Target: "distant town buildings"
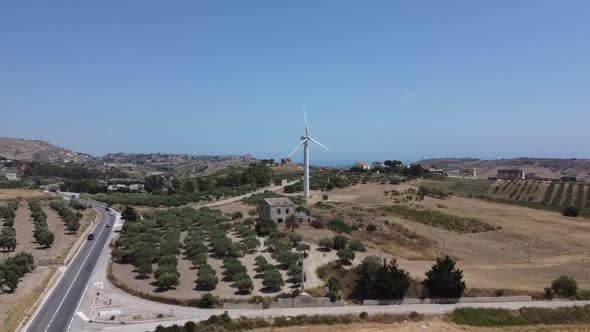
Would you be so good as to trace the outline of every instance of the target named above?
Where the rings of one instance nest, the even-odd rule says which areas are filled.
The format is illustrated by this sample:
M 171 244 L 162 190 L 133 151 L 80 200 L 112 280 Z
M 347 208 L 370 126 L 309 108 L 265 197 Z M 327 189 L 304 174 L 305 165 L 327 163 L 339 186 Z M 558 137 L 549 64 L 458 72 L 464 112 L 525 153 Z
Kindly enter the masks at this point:
M 384 168 L 387 166 L 383 163 L 385 162 L 380 161 L 376 161 L 372 163 L 372 168 Z
M 8 180 L 11 181 L 15 181 L 19 179 L 17 175 L 17 173 L 13 172 L 6 172 L 8 173 L 4 173 L 4 177 Z
M 498 179 L 507 180 L 514 180 L 525 179 L 525 174 L 524 170 L 520 170 L 516 169 L 517 170 L 511 169 L 501 169 L 497 171 L 497 177 Z
M 139 192 L 143 190 L 143 184 L 132 184 L 128 185 L 124 184 L 111 184 L 107 186 L 108 191 L 112 191 L 133 192 Z
M 577 178 L 574 176 L 564 176 L 559 179 L 563 182 L 577 182 Z
M 356 163 L 355 162 L 354 167 L 359 168 L 363 170 L 369 170 L 371 169 L 371 165 L 369 163 L 362 161 L 360 161 Z
M 428 169 L 428 172 L 434 174 L 442 176 L 446 176 L 448 175 L 447 172 L 440 168 L 432 167 Z

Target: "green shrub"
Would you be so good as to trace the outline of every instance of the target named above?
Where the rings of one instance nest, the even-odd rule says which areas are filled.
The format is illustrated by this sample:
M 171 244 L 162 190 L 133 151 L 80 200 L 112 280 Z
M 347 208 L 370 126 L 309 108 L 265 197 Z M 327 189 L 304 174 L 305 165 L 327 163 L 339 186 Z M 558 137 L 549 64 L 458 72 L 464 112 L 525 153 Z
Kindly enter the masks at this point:
M 272 233 L 277 231 L 277 226 L 275 222 L 269 219 L 262 219 L 257 222 L 255 226 L 255 230 L 258 236 L 267 236 L 271 234 Z
M 264 272 L 263 283 L 264 287 L 265 287 L 270 290 L 273 291 L 279 290 L 284 284 L 284 282 L 281 274 L 278 270 L 274 269 L 272 269 Z
M 346 237 L 342 235 L 336 235 L 335 237 L 334 235 L 332 249 L 337 250 L 339 250 L 345 248 L 348 244 L 349 239 Z
M 450 316 L 451 321 L 457 324 L 484 327 L 518 326 L 527 325 L 528 321 L 522 317 L 514 315 L 511 311 L 506 309 L 484 308 L 458 308 L 453 311 Z
M 356 240 L 352 240 L 349 244 L 349 248 L 357 252 L 365 252 L 366 250 L 365 246 L 362 241 L 355 239 Z
M 551 287 L 555 293 L 555 294 L 560 296 L 572 298 L 576 296 L 577 288 L 577 284 L 576 280 L 570 277 L 565 276 L 561 276 L 552 282 Z
M 355 252 L 351 249 L 346 247 L 338 250 L 337 255 L 343 265 L 351 265 L 355 257 Z
M 565 216 L 570 217 L 576 217 L 578 216 L 580 211 L 577 207 L 573 206 L 569 205 L 571 206 L 567 206 L 562 210 L 562 214 Z
M 206 293 L 199 299 L 197 303 L 197 307 L 202 308 L 213 308 L 218 306 L 219 304 L 219 300 L 211 294 L 210 293 Z
M 334 246 L 334 242 L 332 238 L 323 238 L 319 240 L 319 246 L 325 249 L 325 250 L 329 250 Z
M 576 300 L 582 300 L 586 301 L 590 300 L 590 289 L 578 289 L 577 293 L 576 294 Z
M 331 220 L 327 223 L 328 230 L 329 229 L 335 231 L 333 232 L 350 234 L 352 231 L 351 227 L 341 219 L 339 218 L 335 218 Z
M 249 276 L 245 274 L 241 274 L 243 275 L 238 276 L 237 285 L 237 287 L 241 293 L 250 293 L 254 288 L 253 282 Z

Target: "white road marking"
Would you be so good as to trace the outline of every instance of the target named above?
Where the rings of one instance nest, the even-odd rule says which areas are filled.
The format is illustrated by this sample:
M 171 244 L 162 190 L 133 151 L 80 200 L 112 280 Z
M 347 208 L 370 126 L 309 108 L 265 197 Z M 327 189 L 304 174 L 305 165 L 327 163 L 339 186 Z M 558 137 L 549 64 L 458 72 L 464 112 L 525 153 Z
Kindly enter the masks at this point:
M 80 317 L 80 318 L 86 322 L 88 322 L 90 319 L 81 311 L 79 311 L 75 313 Z
M 60 309 L 64 302 L 71 289 L 75 283 L 75 281 L 77 278 L 88 258 L 92 252 L 93 248 L 97 245 L 97 241 L 95 241 L 89 250 L 87 256 L 86 256 L 74 278 L 74 282 L 71 283 L 55 312 L 47 326 L 45 330 L 44 329 L 45 332 L 48 330 Z M 105 229 L 104 226 L 97 237 L 98 239 L 101 235 Z M 99 225 L 101 223 L 97 223 L 95 227 Z
M 104 283 L 102 282 L 95 282 L 92 284 L 101 289 L 104 289 Z

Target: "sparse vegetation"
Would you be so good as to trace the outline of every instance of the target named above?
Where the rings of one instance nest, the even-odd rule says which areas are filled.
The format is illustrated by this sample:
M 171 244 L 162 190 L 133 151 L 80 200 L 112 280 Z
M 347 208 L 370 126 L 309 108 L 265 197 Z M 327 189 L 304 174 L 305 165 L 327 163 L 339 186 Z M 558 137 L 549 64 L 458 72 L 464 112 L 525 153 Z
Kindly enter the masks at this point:
M 460 308 L 453 311 L 450 316 L 451 321 L 457 324 L 484 327 L 498 327 L 517 326 L 542 324 L 547 325 L 576 324 L 585 324 L 590 323 L 590 304 L 582 307 L 565 307 L 553 309 L 547 308 L 530 308 L 528 307 L 513 311 L 505 309 L 485 308 Z
M 233 320 L 227 313 L 220 315 L 214 315 L 203 321 L 197 323 L 190 321 L 183 326 L 173 325 L 169 327 L 157 326 L 154 332 L 184 332 L 205 331 L 228 332 L 264 329 L 284 328 L 296 326 L 331 325 L 361 323 L 369 323 L 398 324 L 409 321 L 418 321 L 424 318 L 420 314 L 413 312 L 406 315 L 400 314 L 375 314 L 369 315 L 366 313 L 359 315 L 305 315 L 282 317 L 276 317 L 272 320 L 268 320 L 263 318 L 253 318 L 241 317 Z
M 351 227 L 345 221 L 340 218 L 335 218 L 328 221 L 327 225 L 328 229 L 335 231 L 333 232 L 350 234 L 352 231 Z
M 496 230 L 499 228 L 473 218 L 468 218 L 447 214 L 439 211 L 425 210 L 419 210 L 404 206 L 394 205 L 380 208 L 387 213 L 391 213 L 401 218 L 410 220 L 436 227 L 442 228 L 446 230 L 461 233 L 474 233 L 492 231 Z

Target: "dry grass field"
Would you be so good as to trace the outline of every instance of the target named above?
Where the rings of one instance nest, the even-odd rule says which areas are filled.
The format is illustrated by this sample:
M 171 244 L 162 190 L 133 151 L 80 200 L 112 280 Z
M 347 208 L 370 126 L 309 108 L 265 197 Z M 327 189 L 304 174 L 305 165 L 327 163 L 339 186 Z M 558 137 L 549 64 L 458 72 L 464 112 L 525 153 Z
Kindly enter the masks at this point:
M 565 217 L 558 213 L 513 205 L 493 203 L 481 200 L 453 196 L 444 200 L 427 197 L 422 201 L 403 203 L 413 208 L 425 210 L 437 210 L 449 214 L 477 219 L 494 226 L 500 226 L 501 230 L 471 234 L 461 234 L 407 220 L 400 219 L 392 215 L 374 215 L 369 218 L 379 221 L 398 224 L 437 243 L 439 252 L 443 250 L 460 260 L 459 267 L 464 270 L 468 286 L 480 288 L 503 288 L 541 291 L 554 279 L 561 275 L 568 275 L 577 279 L 580 286 L 588 288 L 590 284 L 590 219 Z M 354 205 L 366 210 L 383 205 L 393 205 L 391 196 L 385 196 L 383 191 L 397 190 L 401 191 L 416 186 L 407 184 L 396 185 L 368 183 L 328 192 L 330 202 L 336 202 L 341 204 L 332 204 L 337 208 L 330 213 L 336 215 L 345 210 L 347 206 Z M 313 197 L 307 203 L 311 206 L 322 199 L 322 192 L 312 192 Z M 407 266 L 405 260 L 400 260 L 400 265 L 412 272 L 415 266 Z M 393 255 L 410 258 L 403 250 Z
M 0 200 L 13 200 L 15 199 L 20 200 L 24 200 L 36 198 L 46 198 L 51 196 L 41 191 L 36 190 L 16 189 L 0 189 Z

